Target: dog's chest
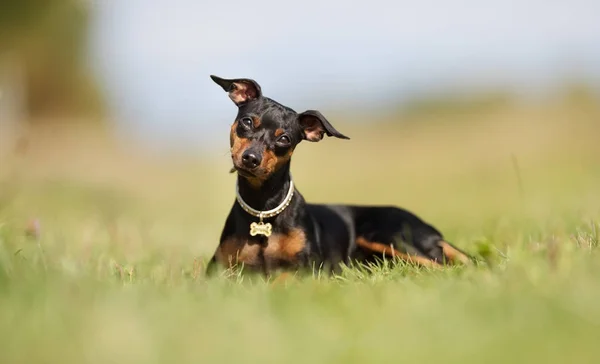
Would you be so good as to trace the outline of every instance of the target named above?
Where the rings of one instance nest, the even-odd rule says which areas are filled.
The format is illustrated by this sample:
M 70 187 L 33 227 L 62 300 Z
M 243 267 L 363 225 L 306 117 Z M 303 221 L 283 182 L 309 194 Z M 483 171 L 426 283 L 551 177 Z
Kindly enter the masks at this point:
M 300 229 L 293 229 L 286 233 L 274 233 L 268 238 L 266 243 L 261 242 L 259 238 L 240 237 L 234 236 L 224 239 L 221 243 L 217 251 L 216 258 L 224 267 L 231 267 L 242 264 L 246 267 L 253 268 L 258 268 L 265 267 L 270 270 L 285 265 L 287 266 L 299 264 L 300 256 L 305 249 L 306 245 L 306 237 L 304 232 Z

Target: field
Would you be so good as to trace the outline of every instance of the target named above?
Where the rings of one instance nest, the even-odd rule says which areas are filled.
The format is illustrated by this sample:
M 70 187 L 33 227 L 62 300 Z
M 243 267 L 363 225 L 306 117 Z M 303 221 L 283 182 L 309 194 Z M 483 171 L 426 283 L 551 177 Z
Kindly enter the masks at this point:
M 374 126 L 331 120 L 351 141 L 327 139 L 317 144 L 302 143 L 295 152 L 292 170 L 296 184 L 307 199 L 316 202 L 395 204 L 414 211 L 443 231 L 447 239 L 486 263 L 475 267 L 426 270 L 387 261 L 376 267 L 348 267 L 340 277 L 298 277 L 282 285 L 237 275 L 207 280 L 203 273 L 204 265 L 215 249 L 222 224 L 233 201 L 234 176 L 228 173 L 228 125 L 223 125 L 222 149 L 200 156 L 150 156 L 118 145 L 97 131 L 70 125 L 35 129 L 20 153 L 0 159 L 0 363 L 317 363 L 425 362 L 472 363 L 566 363 L 596 363 L 600 358 L 600 254 L 600 104 L 590 99 L 557 98 L 551 101 L 415 112 Z

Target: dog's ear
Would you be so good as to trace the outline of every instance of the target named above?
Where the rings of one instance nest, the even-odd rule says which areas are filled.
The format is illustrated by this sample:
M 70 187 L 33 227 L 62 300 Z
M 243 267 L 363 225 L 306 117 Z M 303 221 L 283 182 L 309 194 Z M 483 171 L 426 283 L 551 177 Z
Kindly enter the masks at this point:
M 321 140 L 324 134 L 342 139 L 351 139 L 337 131 L 319 111 L 313 110 L 308 110 L 298 115 L 299 116 L 298 120 L 303 132 L 303 139 L 313 142 L 317 142 Z
M 240 79 L 225 79 L 212 75 L 211 74 L 211 79 L 226 91 L 233 102 L 238 106 L 239 106 L 251 100 L 257 99 L 261 97 L 262 93 L 260 85 L 254 80 L 242 78 Z

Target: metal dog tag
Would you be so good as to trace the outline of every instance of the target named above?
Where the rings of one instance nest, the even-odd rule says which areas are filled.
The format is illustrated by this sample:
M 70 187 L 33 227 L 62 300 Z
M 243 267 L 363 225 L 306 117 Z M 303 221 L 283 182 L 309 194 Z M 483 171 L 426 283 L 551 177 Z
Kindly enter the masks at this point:
M 263 223 L 262 221 L 258 223 L 255 222 L 251 223 L 250 228 L 250 236 L 263 235 L 267 237 L 271 236 L 272 230 L 272 225 L 269 223 Z

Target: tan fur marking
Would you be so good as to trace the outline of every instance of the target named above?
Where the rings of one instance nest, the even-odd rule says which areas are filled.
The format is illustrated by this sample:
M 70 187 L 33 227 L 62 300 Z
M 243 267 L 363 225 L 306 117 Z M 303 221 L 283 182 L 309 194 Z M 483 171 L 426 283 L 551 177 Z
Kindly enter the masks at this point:
M 238 123 L 237 121 L 231 126 L 230 139 L 231 153 L 232 157 L 236 160 L 240 160 L 242 153 L 246 150 L 250 143 L 250 140 L 246 138 L 240 138 L 237 134 L 236 130 Z
M 261 124 L 261 119 L 257 117 L 254 116 L 251 118 L 253 122 L 253 127 L 255 128 L 259 128 Z
M 289 262 L 294 262 L 298 253 L 302 252 L 306 244 L 305 232 L 299 229 L 295 229 L 286 234 L 273 234 L 268 240 L 268 244 L 264 251 L 265 259 L 274 259 L 283 260 Z
M 254 189 L 259 189 L 261 185 L 262 187 L 263 180 L 259 178 L 249 177 L 245 177 L 248 182 Z
M 238 264 L 244 264 L 252 266 L 260 264 L 259 253 L 261 249 L 260 244 L 249 244 L 248 240 L 231 238 L 223 241 L 216 250 L 216 258 L 219 263 L 226 267 L 232 267 Z
M 275 286 L 284 285 L 292 279 L 295 277 L 289 272 L 282 272 L 282 273 L 278 275 L 275 279 L 272 280 L 271 285 L 271 286 Z
M 237 129 L 238 122 L 236 120 L 232 125 L 230 131 L 230 146 L 232 151 L 233 151 L 233 147 L 235 142 L 235 140 L 237 137 L 236 129 Z
M 239 164 L 243 153 L 249 146 L 250 140 L 246 138 L 240 138 L 237 134 L 236 130 L 238 123 L 237 121 L 232 124 L 230 134 L 230 138 L 231 154 L 234 164 Z M 262 184 L 262 180 L 258 178 L 246 178 L 250 184 L 250 185 L 257 189 Z
M 459 251 L 448 243 L 444 241 L 439 241 L 439 245 L 442 249 L 444 255 L 454 262 L 458 261 L 463 263 L 464 264 L 469 264 L 472 262 L 471 261 L 468 256 L 467 256 L 463 253 Z
M 282 135 L 283 133 L 284 135 L 284 130 L 280 128 L 279 128 L 275 130 L 274 135 L 277 137 Z
M 360 236 L 356 241 L 357 245 L 365 249 L 378 253 L 388 255 L 394 257 L 398 257 L 403 260 L 411 263 L 415 263 L 421 265 L 429 267 L 437 267 L 441 265 L 431 260 L 421 257 L 414 255 L 412 256 L 408 254 L 401 252 L 390 246 L 380 243 L 368 241 Z
M 291 147 L 286 154 L 282 156 L 277 156 L 273 151 L 269 150 L 265 150 L 263 154 L 263 160 L 261 164 L 261 168 L 263 168 L 265 172 L 265 176 L 269 176 L 290 160 L 293 153 L 293 149 Z

